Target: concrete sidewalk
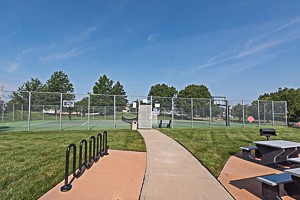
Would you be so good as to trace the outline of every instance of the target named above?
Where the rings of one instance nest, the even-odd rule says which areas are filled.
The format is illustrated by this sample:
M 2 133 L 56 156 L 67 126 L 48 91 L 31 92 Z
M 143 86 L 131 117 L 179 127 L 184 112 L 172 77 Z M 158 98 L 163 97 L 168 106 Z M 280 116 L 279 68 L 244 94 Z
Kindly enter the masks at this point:
M 225 200 L 226 199 L 234 199 L 215 178 L 208 172 L 206 168 L 202 166 L 200 162 L 183 147 L 172 139 L 156 130 L 153 129 L 149 130 L 139 130 L 145 141 L 147 149 L 147 164 L 145 177 L 140 200 L 184 200 L 219 199 Z

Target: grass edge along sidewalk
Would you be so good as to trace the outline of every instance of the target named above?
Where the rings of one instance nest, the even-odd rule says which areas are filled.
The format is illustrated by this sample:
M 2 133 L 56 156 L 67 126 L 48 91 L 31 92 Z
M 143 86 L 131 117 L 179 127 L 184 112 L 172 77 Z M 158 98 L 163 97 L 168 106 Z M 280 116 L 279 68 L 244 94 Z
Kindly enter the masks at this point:
M 37 199 L 64 179 L 65 163 L 65 155 L 67 146 L 72 143 L 77 144 L 77 146 L 82 139 L 89 139 L 91 135 L 96 135 L 101 131 L 48 131 L 26 132 L 10 132 L 0 133 L 0 148 L 1 152 L 0 157 L 0 199 Z M 128 130 L 107 130 L 108 134 L 108 144 L 111 149 L 121 150 L 140 151 L 145 152 L 146 150 L 144 141 L 140 134 L 136 131 Z

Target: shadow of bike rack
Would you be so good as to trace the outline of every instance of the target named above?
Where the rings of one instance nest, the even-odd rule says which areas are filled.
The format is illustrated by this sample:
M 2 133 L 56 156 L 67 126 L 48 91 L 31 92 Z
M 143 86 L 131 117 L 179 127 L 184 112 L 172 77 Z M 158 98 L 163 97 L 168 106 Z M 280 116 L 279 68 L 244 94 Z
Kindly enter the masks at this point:
M 69 183 L 68 177 L 69 179 L 69 172 L 70 156 L 71 152 L 73 152 L 72 161 L 72 173 L 73 177 L 72 180 L 76 178 L 78 178 L 83 174 L 86 169 L 90 169 L 94 163 L 99 162 L 100 158 L 106 155 L 108 155 L 108 149 L 109 147 L 107 143 L 107 131 L 103 131 L 103 135 L 99 132 L 95 138 L 95 136 L 91 136 L 89 140 L 89 144 L 85 139 L 81 140 L 80 144 L 79 145 L 79 159 L 78 168 L 76 168 L 76 146 L 75 144 L 71 144 L 67 147 L 66 154 L 66 159 L 64 185 L 59 189 L 63 192 L 69 191 L 72 188 L 71 181 Z M 84 163 L 83 161 L 84 158 Z

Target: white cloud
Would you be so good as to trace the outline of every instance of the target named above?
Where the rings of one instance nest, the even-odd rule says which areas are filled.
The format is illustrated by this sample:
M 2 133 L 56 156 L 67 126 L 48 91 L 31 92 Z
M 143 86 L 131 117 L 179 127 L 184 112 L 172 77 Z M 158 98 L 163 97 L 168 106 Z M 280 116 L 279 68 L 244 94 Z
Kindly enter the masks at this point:
M 20 66 L 21 65 L 17 62 L 13 61 L 9 61 L 1 67 L 2 70 L 6 72 L 11 74 L 12 73 L 16 71 Z
M 30 53 L 34 51 L 36 49 L 34 48 L 27 48 L 29 49 L 24 49 L 21 53 L 21 55 L 25 55 Z
M 276 47 L 283 45 L 292 41 L 300 39 L 300 25 L 299 27 L 300 17 L 293 20 L 289 20 L 285 22 L 280 22 L 274 25 L 274 22 L 270 22 L 270 24 L 265 25 L 259 25 L 252 35 L 250 39 L 242 41 L 235 45 L 228 48 L 208 59 L 207 62 L 193 68 L 192 70 L 195 71 L 229 62 L 237 62 L 241 59 L 244 59 L 255 56 L 258 60 L 259 55 L 269 53 Z M 267 28 L 263 30 L 262 26 L 266 26 Z M 269 29 L 271 25 L 272 29 Z M 256 66 L 255 64 L 250 66 Z
M 62 44 L 65 45 L 72 45 L 79 44 L 86 41 L 87 40 L 88 40 L 92 33 L 97 31 L 98 29 L 97 27 L 93 26 L 91 27 L 90 27 L 78 34 L 73 36 L 74 37 L 70 37 L 65 43 Z
M 86 30 L 86 34 L 87 32 L 89 35 L 89 33 L 97 31 L 98 29 L 98 28 L 94 26 L 89 28 Z
M 68 58 L 73 57 L 80 54 L 84 52 L 84 50 L 82 49 L 77 49 L 76 48 L 69 50 L 69 51 L 57 53 L 52 53 L 46 56 L 42 56 L 41 55 L 40 60 L 45 61 L 49 61 L 60 60 Z
M 161 35 L 157 34 L 150 34 L 147 39 L 148 42 L 151 42 L 157 40 L 157 38 Z

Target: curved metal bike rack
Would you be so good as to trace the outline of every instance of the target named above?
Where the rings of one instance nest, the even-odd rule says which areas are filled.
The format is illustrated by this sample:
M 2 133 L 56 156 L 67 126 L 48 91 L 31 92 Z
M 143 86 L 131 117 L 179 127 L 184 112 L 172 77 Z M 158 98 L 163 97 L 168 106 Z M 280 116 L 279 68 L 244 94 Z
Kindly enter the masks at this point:
M 102 142 L 103 146 L 102 156 L 107 155 L 108 155 L 108 149 L 109 147 L 107 143 L 107 131 L 104 131 L 103 134 L 103 144 Z
M 70 153 L 73 147 L 73 151 L 72 170 L 73 178 L 71 179 L 78 178 L 84 173 L 85 169 L 90 169 L 94 163 L 95 163 L 100 160 L 101 157 L 108 154 L 107 136 L 107 132 L 105 130 L 102 137 L 102 133 L 98 133 L 96 137 L 95 136 L 91 136 L 89 140 L 89 151 L 87 151 L 88 149 L 88 144 L 87 140 L 84 139 L 80 141 L 79 148 L 79 157 L 78 170 L 76 167 L 76 146 L 75 144 L 71 144 L 67 147 L 66 154 L 65 176 L 65 180 L 63 185 L 60 190 L 64 192 L 71 190 L 72 186 L 68 179 L 69 173 Z M 83 148 L 84 150 L 84 163 L 83 160 Z M 89 157 L 87 157 L 88 155 L 87 154 L 89 153 Z

